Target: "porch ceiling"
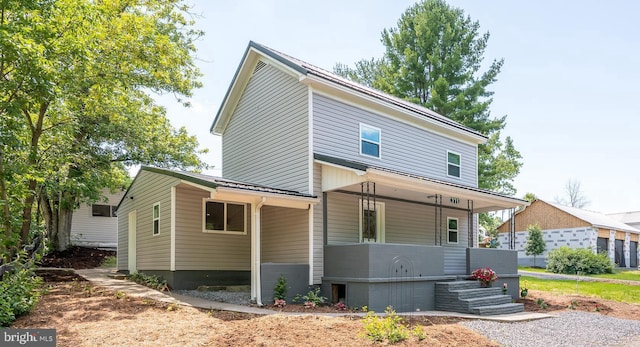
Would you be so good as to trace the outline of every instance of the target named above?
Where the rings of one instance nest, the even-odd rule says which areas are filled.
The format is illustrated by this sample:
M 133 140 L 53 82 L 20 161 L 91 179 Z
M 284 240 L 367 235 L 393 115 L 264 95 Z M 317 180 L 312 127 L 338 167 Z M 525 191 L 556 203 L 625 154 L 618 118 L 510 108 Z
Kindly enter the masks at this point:
M 523 205 L 529 205 L 526 201 L 492 192 L 473 187 L 468 187 L 461 185 L 414 175 L 395 172 L 386 169 L 369 167 L 358 169 L 343 167 L 330 163 L 322 163 L 322 183 L 323 191 L 343 191 L 355 193 L 361 193 L 361 182 L 376 182 L 376 197 L 387 197 L 421 203 L 434 204 L 436 194 L 441 195 L 443 206 L 468 209 L 468 200 L 473 201 L 473 212 L 478 213 L 508 209 Z

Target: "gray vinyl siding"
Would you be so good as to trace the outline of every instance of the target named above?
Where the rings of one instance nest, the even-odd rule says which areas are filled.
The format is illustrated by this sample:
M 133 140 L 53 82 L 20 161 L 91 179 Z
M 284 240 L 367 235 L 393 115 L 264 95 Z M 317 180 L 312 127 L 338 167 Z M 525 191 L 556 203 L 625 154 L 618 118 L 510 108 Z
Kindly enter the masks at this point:
M 477 146 L 455 140 L 390 118 L 337 101 L 318 94 L 313 94 L 313 134 L 314 152 L 343 159 L 356 161 L 387 168 L 463 184 L 471 186 L 477 186 Z M 360 155 L 360 137 L 359 128 L 360 122 L 381 129 L 381 159 L 373 158 Z M 455 152 L 461 155 L 461 179 L 447 177 L 447 151 Z
M 468 246 L 468 215 L 465 211 L 461 211 L 448 209 L 442 209 L 443 222 L 442 245 L 444 248 L 444 256 L 445 274 L 466 274 L 466 249 Z M 448 238 L 447 223 L 447 217 L 458 218 L 458 244 L 450 244 L 447 242 Z
M 323 211 L 322 176 L 322 167 L 320 164 L 314 163 L 313 168 L 313 194 L 317 196 L 319 200 L 317 204 L 313 206 L 314 211 L 313 218 L 313 284 L 321 284 L 321 279 L 324 274 L 324 244 Z
M 390 243 L 428 245 L 433 245 L 435 241 L 435 232 L 434 228 L 435 212 L 435 207 L 393 201 L 385 202 L 385 227 L 386 231 L 385 242 Z
M 170 241 L 171 219 L 171 186 L 179 184 L 179 179 L 146 171 L 141 171 L 128 193 L 127 197 L 122 203 L 118 211 L 118 269 L 127 269 L 128 263 L 128 213 L 136 209 L 136 264 L 138 270 L 170 270 Z M 154 204 L 160 202 L 160 211 L 159 234 L 153 236 L 152 221 L 152 209 Z
M 262 263 L 286 263 L 309 264 L 309 259 L 308 255 L 309 245 L 309 210 L 267 206 L 261 208 L 261 246 Z
M 291 76 L 269 64 L 251 77 L 223 135 L 223 177 L 231 179 L 309 193 L 308 156 L 308 89 Z
M 251 244 L 251 237 L 250 206 L 246 206 L 247 222 L 247 231 L 246 235 L 211 233 L 203 233 L 203 199 L 209 198 L 209 192 L 190 187 L 180 186 L 176 191 L 176 270 L 250 270 Z
M 353 195 L 334 193 L 328 193 L 327 196 L 327 242 L 329 245 L 338 244 L 358 243 L 359 216 L 358 197 Z

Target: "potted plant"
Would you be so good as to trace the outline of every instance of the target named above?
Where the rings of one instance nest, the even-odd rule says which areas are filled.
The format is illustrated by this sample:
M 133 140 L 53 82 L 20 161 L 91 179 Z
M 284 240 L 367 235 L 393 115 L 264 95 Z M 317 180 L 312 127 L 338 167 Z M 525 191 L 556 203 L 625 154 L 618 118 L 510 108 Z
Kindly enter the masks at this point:
M 474 270 L 471 274 L 471 278 L 479 281 L 483 287 L 490 287 L 494 281 L 498 279 L 497 274 L 491 268 L 488 267 L 484 268 L 479 268 Z

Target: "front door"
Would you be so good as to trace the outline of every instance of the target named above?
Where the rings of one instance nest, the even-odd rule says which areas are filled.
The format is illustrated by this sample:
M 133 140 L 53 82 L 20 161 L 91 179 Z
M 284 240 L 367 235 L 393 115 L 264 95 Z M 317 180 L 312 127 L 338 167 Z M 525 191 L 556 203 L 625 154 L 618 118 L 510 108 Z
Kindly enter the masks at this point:
M 136 264 L 136 211 L 135 211 L 130 212 L 128 216 L 128 269 L 130 274 L 137 273 Z
M 384 243 L 385 235 L 385 213 L 384 208 L 385 204 L 381 202 L 366 201 L 361 200 L 359 201 L 360 207 L 360 216 L 359 221 L 360 231 L 359 236 L 361 242 L 367 242 Z

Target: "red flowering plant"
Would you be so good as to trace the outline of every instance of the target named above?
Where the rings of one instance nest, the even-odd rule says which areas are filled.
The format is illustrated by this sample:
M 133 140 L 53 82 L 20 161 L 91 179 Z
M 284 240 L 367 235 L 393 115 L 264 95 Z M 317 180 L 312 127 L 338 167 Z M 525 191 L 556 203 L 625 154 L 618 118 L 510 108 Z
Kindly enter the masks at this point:
M 497 275 L 491 268 L 487 267 L 485 268 L 479 268 L 474 270 L 471 274 L 471 278 L 480 281 L 483 286 L 490 286 L 494 281 L 498 279 Z

